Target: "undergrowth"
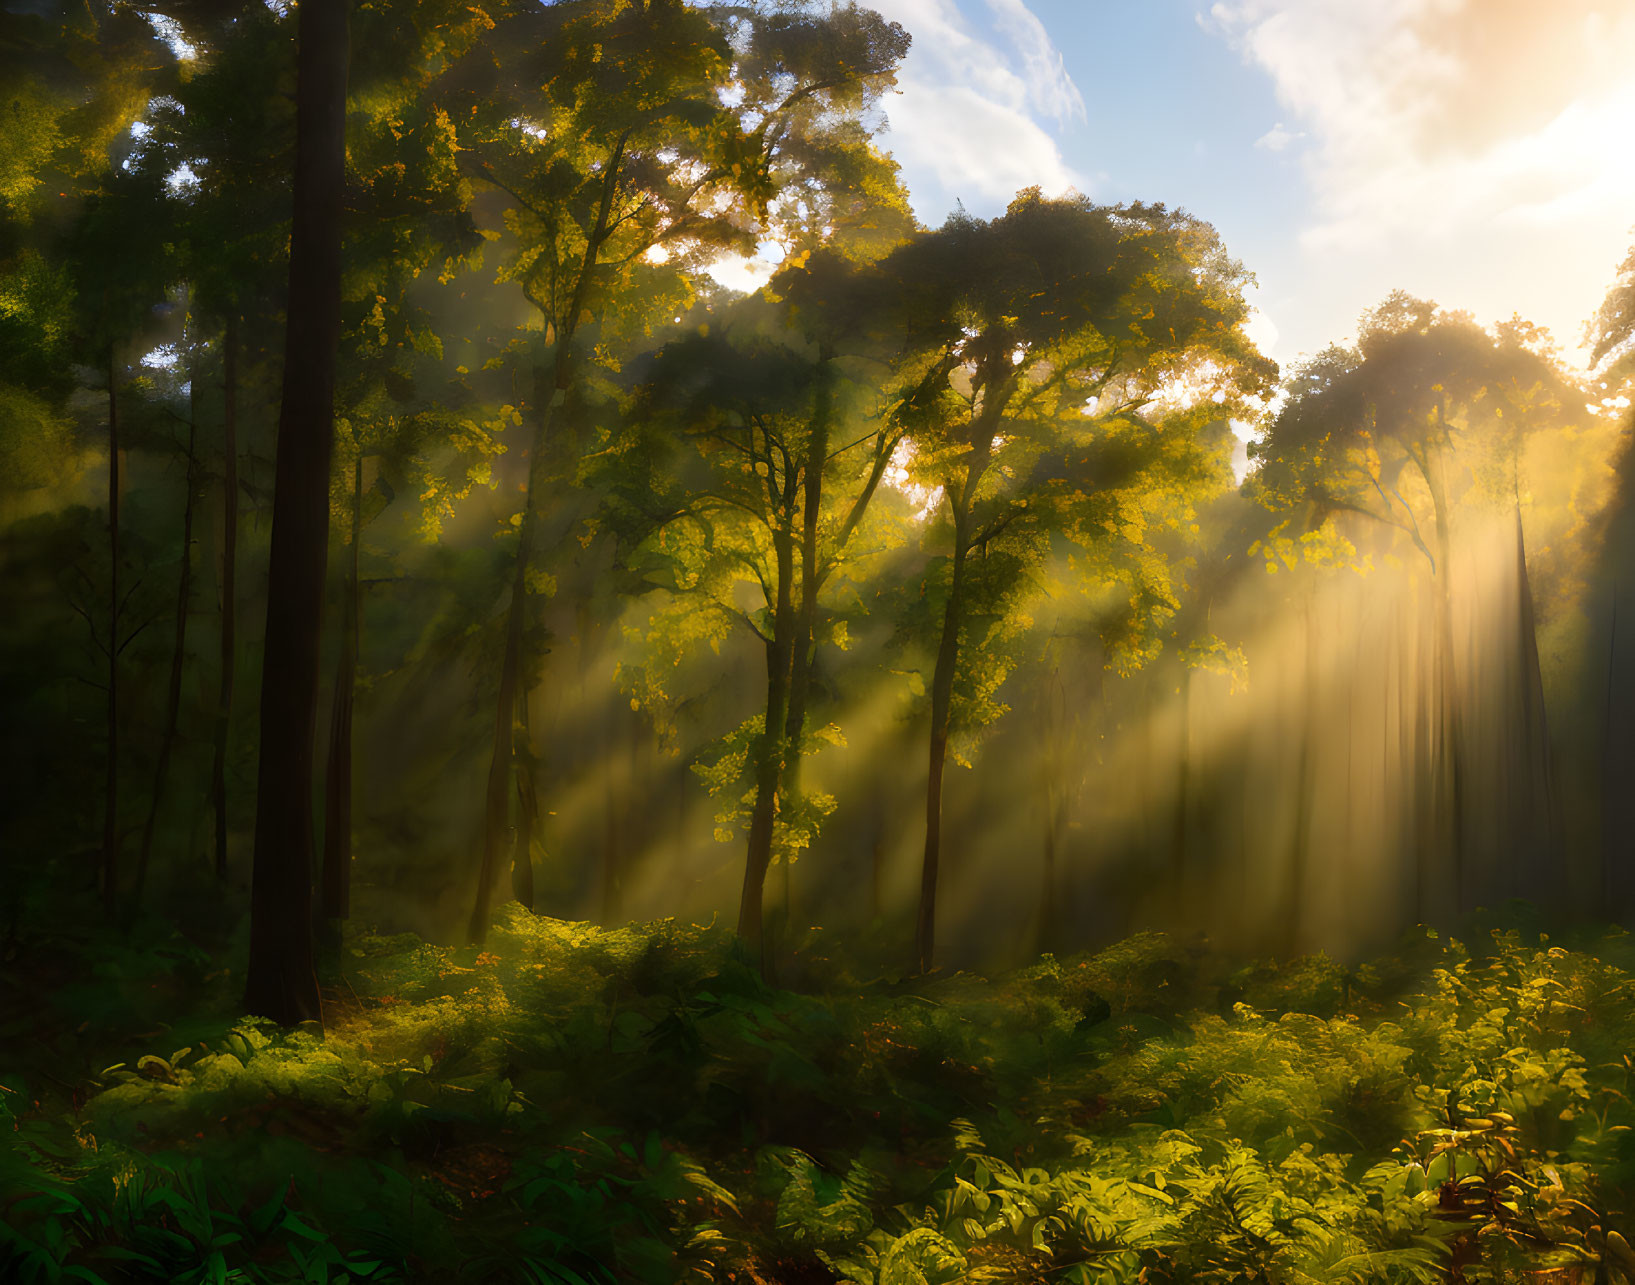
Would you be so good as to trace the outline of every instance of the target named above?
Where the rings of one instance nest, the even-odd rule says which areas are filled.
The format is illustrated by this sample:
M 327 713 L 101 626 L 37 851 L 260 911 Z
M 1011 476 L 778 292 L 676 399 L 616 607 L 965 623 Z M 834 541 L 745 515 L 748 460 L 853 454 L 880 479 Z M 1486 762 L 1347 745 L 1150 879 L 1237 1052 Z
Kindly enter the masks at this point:
M 1392 956 L 1352 970 L 1321 957 L 1232 968 L 1157 934 L 1141 934 L 1095 955 L 1043 960 L 1008 975 L 862 984 L 836 971 L 822 994 L 769 989 L 716 931 L 668 922 L 604 931 L 509 908 L 484 950 L 441 948 L 409 935 L 350 938 L 327 1032 L 285 1031 L 228 1014 L 149 1033 L 124 1060 L 70 1080 L 13 1044 L 0 1085 L 0 1279 L 22 1282 L 737 1282 L 949 1285 L 953 1282 L 1242 1282 L 1635 1281 L 1630 1219 L 1634 1187 L 1635 943 L 1619 932 L 1565 946 L 1499 929 L 1479 949 L 1423 932 Z M 157 957 L 211 980 L 204 960 L 159 943 Z M 108 1005 L 94 986 L 70 991 L 64 1005 Z

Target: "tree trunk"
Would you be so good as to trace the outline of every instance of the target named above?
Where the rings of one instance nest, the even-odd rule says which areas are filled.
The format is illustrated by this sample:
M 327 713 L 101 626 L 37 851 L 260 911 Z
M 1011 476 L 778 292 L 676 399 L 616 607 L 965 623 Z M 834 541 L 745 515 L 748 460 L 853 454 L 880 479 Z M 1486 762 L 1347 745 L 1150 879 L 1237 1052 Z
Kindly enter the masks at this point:
M 247 1011 L 290 1025 L 321 1017 L 321 1001 L 314 970 L 312 925 L 313 773 L 328 532 L 335 368 L 340 326 L 341 220 L 345 170 L 345 115 L 349 46 L 346 0 L 307 0 L 299 8 L 296 150 L 284 368 L 277 452 L 262 690 L 249 963 L 244 1004 Z
M 1422 470 L 1431 495 L 1435 517 L 1439 564 L 1435 570 L 1435 626 L 1434 683 L 1437 705 L 1435 764 L 1439 789 L 1445 790 L 1441 808 L 1450 858 L 1454 913 L 1464 911 L 1465 847 L 1463 794 L 1466 770 L 1452 618 L 1450 515 L 1445 486 L 1445 453 L 1438 451 L 1436 460 Z
M 109 447 L 108 508 L 110 566 L 108 612 L 106 699 L 106 732 L 107 760 L 105 777 L 102 858 L 102 892 L 105 911 L 111 916 L 117 907 L 119 843 L 118 820 L 118 678 L 120 594 L 120 456 L 116 367 L 113 344 L 107 356 Z
M 766 948 L 763 920 L 764 882 L 771 858 L 779 788 L 784 764 L 786 726 L 795 625 L 792 598 L 793 557 L 792 538 L 786 526 L 773 532 L 777 569 L 772 637 L 765 642 L 767 673 L 767 699 L 763 731 L 754 748 L 755 794 L 748 836 L 746 864 L 738 922 L 738 934 L 757 957 L 764 975 L 771 961 Z
M 228 824 L 225 767 L 235 675 L 236 647 L 236 553 L 238 514 L 238 492 L 236 422 L 237 390 L 237 313 L 229 313 L 223 342 L 224 368 L 223 512 L 224 516 L 221 575 L 219 686 L 213 738 L 212 794 L 215 829 L 215 873 L 218 880 L 225 880 L 227 869 L 227 842 Z
M 1433 902 L 1433 863 L 1437 854 L 1436 810 L 1438 790 L 1432 787 L 1433 761 L 1428 704 L 1437 698 L 1433 682 L 1427 682 L 1428 668 L 1426 658 L 1426 639 L 1427 625 L 1423 596 L 1416 587 L 1416 601 L 1413 622 L 1413 756 L 1409 777 L 1415 800 L 1415 914 L 1417 923 L 1425 923 L 1430 919 Z
M 1289 908 L 1285 923 L 1288 947 L 1293 954 L 1298 954 L 1303 946 L 1302 925 L 1306 889 L 1309 879 L 1311 818 L 1313 811 L 1315 783 L 1314 756 L 1319 727 L 1317 707 L 1316 658 L 1313 618 L 1313 591 L 1309 586 L 1303 597 L 1302 616 L 1304 663 L 1301 740 L 1296 778 L 1296 804 L 1289 850 Z
M 140 846 L 131 907 L 134 912 L 144 890 L 155 830 L 177 732 L 185 658 L 187 622 L 191 585 L 191 556 L 194 503 L 198 385 L 197 357 L 195 353 L 190 382 L 189 419 L 186 453 L 186 473 L 182 541 L 182 557 L 175 614 L 172 660 L 168 683 L 165 725 L 156 762 L 150 800 Z
M 819 585 L 819 522 L 832 414 L 832 352 L 825 346 L 819 359 L 822 363 L 816 385 L 803 482 L 801 549 L 801 594 L 794 629 L 789 701 L 785 735 L 792 749 L 785 767 L 785 790 L 791 793 L 797 787 L 801 760 L 799 745 L 803 733 L 815 656 L 814 635 Z
M 922 882 L 916 918 L 915 956 L 918 972 L 929 972 L 934 960 L 936 895 L 939 872 L 943 777 L 946 763 L 953 684 L 958 657 L 958 636 L 962 624 L 968 519 L 962 504 L 956 515 L 950 589 L 933 678 L 926 806 L 926 833 L 922 864 Z
M 517 763 L 516 777 L 519 811 L 517 830 L 513 852 L 511 873 L 513 897 L 526 909 L 534 909 L 535 893 L 532 859 L 532 842 L 538 827 L 538 800 L 535 776 L 537 764 L 530 724 L 529 696 L 524 692 L 517 701 L 516 742 L 513 752 Z
M 1065 691 L 1059 704 L 1056 695 L 1062 690 L 1058 671 L 1053 667 L 1045 684 L 1042 717 L 1045 745 L 1045 760 L 1043 773 L 1044 817 L 1040 895 L 1036 948 L 1041 953 L 1054 950 L 1056 943 L 1057 850 L 1060 827 L 1060 811 L 1065 753 L 1063 723 L 1065 716 Z
M 1552 885 L 1552 874 L 1559 861 L 1563 842 L 1546 703 L 1544 695 L 1534 605 L 1527 562 L 1524 528 L 1518 500 L 1515 510 L 1516 572 L 1518 587 L 1518 640 L 1523 669 L 1522 673 L 1526 767 L 1523 783 L 1529 808 L 1533 809 L 1542 790 L 1543 817 L 1529 816 L 1528 841 L 1543 847 L 1533 857 L 1526 895 L 1539 900 L 1557 896 L 1564 890 Z
M 343 922 L 349 917 L 352 850 L 352 790 L 354 698 L 361 623 L 361 601 L 359 565 L 363 461 L 361 455 L 353 462 L 349 559 L 343 590 L 342 623 L 343 634 L 334 682 L 325 784 L 324 835 L 319 916 L 326 948 L 337 951 L 341 944 Z
M 953 551 L 949 594 L 933 677 L 926 805 L 926 834 L 922 862 L 922 882 L 916 917 L 915 958 L 919 972 L 930 971 L 934 961 L 936 896 L 939 871 L 943 779 L 947 755 L 953 686 L 958 661 L 959 633 L 963 623 L 966 559 L 973 539 L 970 530 L 973 502 L 978 485 L 991 460 L 994 428 L 1008 398 L 1009 388 L 987 389 L 984 408 L 971 424 L 965 475 L 962 486 L 946 488 L 953 513 Z

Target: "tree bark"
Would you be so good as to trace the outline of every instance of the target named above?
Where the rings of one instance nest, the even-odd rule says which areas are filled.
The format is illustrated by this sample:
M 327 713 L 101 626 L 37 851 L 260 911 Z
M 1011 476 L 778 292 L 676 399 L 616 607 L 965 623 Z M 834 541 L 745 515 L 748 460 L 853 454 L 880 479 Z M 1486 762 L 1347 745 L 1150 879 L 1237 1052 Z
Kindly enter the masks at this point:
M 791 650 L 788 706 L 784 726 L 785 745 L 780 792 L 784 799 L 793 799 L 799 792 L 803 758 L 801 747 L 815 659 L 815 625 L 819 584 L 819 531 L 825 466 L 828 458 L 833 398 L 831 381 L 833 352 L 825 345 L 821 351 L 803 478 L 800 599 L 795 618 Z M 782 934 L 786 942 L 792 942 L 793 907 L 792 862 L 786 861 L 783 870 L 783 917 Z
M 144 891 L 156 825 L 177 733 L 186 648 L 187 621 L 191 587 L 191 557 L 194 502 L 198 392 L 197 354 L 191 370 L 181 559 L 175 615 L 172 657 L 167 693 L 165 725 L 155 766 L 148 811 L 142 834 L 131 904 L 133 912 Z
M 320 916 L 325 946 L 333 951 L 340 948 L 343 922 L 349 917 L 352 846 L 352 806 L 353 722 L 357 663 L 361 625 L 361 601 L 359 565 L 363 461 L 361 455 L 353 463 L 351 497 L 349 560 L 344 582 L 342 616 L 343 636 L 335 675 L 325 783 L 324 836 L 321 883 Z
M 349 48 L 346 0 L 307 0 L 299 8 L 296 150 L 285 350 L 269 571 L 252 888 L 251 935 L 244 1008 L 287 1025 L 321 1018 L 321 1002 L 314 969 L 311 913 L 313 832 L 312 797 L 322 618 L 330 518 L 329 493 L 336 355 L 340 328 L 341 221 L 345 168 L 345 117 Z
M 972 543 L 971 516 L 977 487 L 991 460 L 994 429 L 1009 392 L 1001 388 L 987 403 L 971 425 L 965 475 L 961 485 L 946 487 L 953 517 L 953 553 L 950 570 L 950 586 L 933 677 L 926 805 L 926 834 L 922 860 L 922 881 L 916 917 L 915 954 L 917 970 L 924 973 L 933 967 L 935 939 L 935 909 L 941 850 L 940 845 L 943 781 L 949 736 L 952 692 L 958 659 L 959 632 L 963 624 L 966 558 Z
M 772 637 L 766 640 L 767 696 L 763 731 L 754 748 L 755 794 L 748 836 L 746 864 L 738 921 L 738 935 L 759 960 L 763 975 L 771 962 L 766 947 L 763 919 L 764 883 L 771 858 L 780 783 L 783 771 L 790 676 L 795 627 L 791 580 L 793 575 L 793 540 L 787 525 L 773 531 L 777 569 Z
M 1429 447 L 1422 471 L 1431 495 L 1435 517 L 1439 564 L 1435 570 L 1435 647 L 1433 683 L 1436 691 L 1437 715 L 1435 764 L 1438 784 L 1444 791 L 1441 822 L 1447 836 L 1455 914 L 1464 911 L 1465 883 L 1464 787 L 1466 768 L 1452 620 L 1450 512 L 1445 487 L 1445 453 L 1438 449 L 1435 460 L 1429 459 Z
M 532 842 L 538 827 L 538 799 L 535 779 L 536 757 L 530 727 L 529 696 L 524 692 L 517 701 L 516 744 L 513 751 L 517 764 L 516 779 L 519 809 L 518 823 L 511 870 L 513 896 L 524 908 L 532 910 L 536 901 L 532 860 Z
M 1522 661 L 1525 753 L 1527 757 L 1523 785 L 1530 810 L 1538 801 L 1538 793 L 1542 791 L 1543 817 L 1529 816 L 1528 840 L 1543 847 L 1534 855 L 1525 896 L 1546 900 L 1559 895 L 1561 890 L 1551 885 L 1552 869 L 1557 865 L 1563 842 L 1547 707 L 1544 696 L 1534 603 L 1527 562 L 1524 528 L 1518 500 L 1515 510 L 1516 572 L 1518 587 L 1518 640 Z
M 234 312 L 227 319 L 223 344 L 224 368 L 223 471 L 223 538 L 221 576 L 219 683 L 213 735 L 212 794 L 215 829 L 215 873 L 218 880 L 226 880 L 228 819 L 225 765 L 236 669 L 236 555 L 238 512 L 237 436 L 236 430 L 238 318 Z
M 1056 699 L 1060 686 L 1059 674 L 1053 667 L 1045 686 L 1043 717 L 1046 750 L 1043 777 L 1044 817 L 1040 895 L 1036 946 L 1040 954 L 1054 950 L 1057 936 L 1057 916 L 1056 912 L 1058 845 L 1063 784 L 1061 780 L 1065 755 L 1063 720 L 1065 713 L 1065 692 L 1060 708 Z
M 939 871 L 943 781 L 948 745 L 952 690 L 958 655 L 958 636 L 963 620 L 967 523 L 962 513 L 956 516 L 951 584 L 933 677 L 926 805 L 926 833 L 922 862 L 922 881 L 917 911 L 915 947 L 917 969 L 923 974 L 932 968 L 935 943 L 935 908 Z
M 118 812 L 118 678 L 120 594 L 120 456 L 116 367 L 113 347 L 110 343 L 107 359 L 109 446 L 108 507 L 110 571 L 109 580 L 106 697 L 106 732 L 107 760 L 105 777 L 102 858 L 102 893 L 105 912 L 112 916 L 117 906 L 119 852 Z

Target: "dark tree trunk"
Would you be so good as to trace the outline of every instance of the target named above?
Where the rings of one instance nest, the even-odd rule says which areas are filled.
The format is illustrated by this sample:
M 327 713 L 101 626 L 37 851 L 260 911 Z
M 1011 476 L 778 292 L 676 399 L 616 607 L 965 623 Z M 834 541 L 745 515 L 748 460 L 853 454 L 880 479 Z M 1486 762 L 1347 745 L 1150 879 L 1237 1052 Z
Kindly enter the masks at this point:
M 226 754 L 234 689 L 236 652 L 236 554 L 238 515 L 238 488 L 236 426 L 237 388 L 237 315 L 228 315 L 224 339 L 223 539 L 221 573 L 219 685 L 213 737 L 212 792 L 215 832 L 214 871 L 218 880 L 225 880 L 227 871 L 227 832 Z
M 771 859 L 779 789 L 783 770 L 790 676 L 795 626 L 792 594 L 793 556 L 792 538 L 786 526 L 773 532 L 777 565 L 772 637 L 764 642 L 767 668 L 767 698 L 763 731 L 754 748 L 755 794 L 748 835 L 745 875 L 741 895 L 737 934 L 760 961 L 763 974 L 771 963 L 766 947 L 763 918 L 764 884 Z
M 1518 641 L 1522 662 L 1522 674 L 1526 765 L 1521 786 L 1535 815 L 1530 817 L 1529 840 L 1540 848 L 1532 857 L 1527 895 L 1536 899 L 1558 898 L 1562 890 L 1552 885 L 1553 872 L 1558 863 L 1563 843 L 1554 764 L 1538 646 L 1535 610 L 1528 569 L 1523 521 L 1518 502 L 1515 511 L 1516 573 L 1518 585 Z M 1536 817 L 1536 805 L 1542 800 L 1543 818 Z
M 1412 688 L 1413 702 L 1413 750 L 1410 780 L 1415 800 L 1415 920 L 1422 923 L 1429 921 L 1434 903 L 1434 863 L 1438 855 L 1436 822 L 1439 791 L 1432 780 L 1434 763 L 1429 705 L 1437 698 L 1434 682 L 1427 683 L 1426 635 L 1427 627 L 1423 600 L 1414 613 Z M 1428 627 L 1434 632 L 1433 620 Z
M 107 759 L 105 777 L 102 858 L 102 892 L 105 911 L 112 916 L 117 906 L 119 851 L 118 808 L 118 659 L 120 652 L 120 529 L 119 512 L 120 490 L 120 455 L 116 366 L 113 347 L 110 343 L 107 361 L 109 445 L 108 516 L 110 562 L 108 612 L 106 695 L 106 733 Z
M 941 849 L 942 791 L 948 744 L 952 693 L 958 657 L 959 632 L 962 625 L 968 519 L 962 504 L 956 514 L 950 589 L 933 677 L 926 805 L 926 831 L 922 865 L 922 880 L 916 919 L 915 954 L 917 970 L 927 973 L 933 965 L 935 941 L 935 911 Z
M 622 869 L 620 809 L 614 770 L 617 746 L 615 729 L 607 725 L 601 738 L 601 767 L 603 775 L 603 843 L 601 920 L 604 926 L 614 926 L 621 921 L 623 873 Z
M 803 756 L 801 748 L 815 660 L 815 628 L 820 581 L 819 562 L 819 520 L 821 513 L 824 473 L 828 455 L 833 394 L 831 379 L 832 351 L 823 348 L 803 474 L 802 527 L 800 538 L 801 590 L 794 622 L 790 661 L 789 700 L 784 726 L 785 744 L 779 795 L 786 800 L 795 798 L 799 793 Z M 786 943 L 793 944 L 793 903 L 792 862 L 785 861 L 783 869 L 783 936 Z
M 1070 741 L 1067 722 L 1068 715 L 1066 693 L 1058 668 L 1052 666 L 1044 690 L 1042 720 L 1046 751 L 1043 775 L 1044 816 L 1040 902 L 1038 917 L 1037 948 L 1041 953 L 1056 950 L 1060 927 L 1057 903 L 1058 887 L 1059 844 L 1064 800 L 1067 795 L 1066 775 Z
M 468 941 L 474 945 L 482 944 L 486 936 L 493 879 L 503 859 L 503 849 L 509 833 L 509 801 L 518 686 L 525 612 L 526 574 L 534 518 L 530 502 L 524 513 L 506 617 L 506 627 L 491 760 L 486 786 L 484 844 L 475 902 L 468 928 Z M 529 491 L 531 501 L 533 464 L 531 460 Z
M 284 368 L 277 452 L 262 691 L 249 963 L 244 1004 L 248 1011 L 288 1025 L 322 1017 L 314 966 L 311 910 L 313 840 L 312 798 L 323 606 L 330 518 L 329 494 L 336 356 L 340 324 L 341 221 L 345 168 L 345 115 L 349 46 L 346 0 L 307 0 L 299 8 L 296 152 Z
M 828 455 L 833 395 L 830 364 L 833 354 L 825 347 L 814 396 L 814 406 L 803 478 L 801 553 L 801 594 L 794 627 L 790 689 L 785 734 L 791 748 L 785 768 L 785 790 L 792 793 L 798 785 L 801 757 L 798 745 L 803 734 L 815 657 L 814 637 L 820 581 L 819 562 L 819 521 L 821 514 L 824 473 Z
M 352 849 L 352 810 L 353 720 L 357 663 L 361 625 L 361 603 L 359 564 L 362 488 L 362 456 L 354 461 L 351 494 L 349 561 L 344 582 L 342 616 L 343 635 L 334 682 L 325 784 L 324 839 L 321 882 L 320 916 L 326 948 L 338 951 L 342 937 L 342 924 L 349 916 Z
M 538 827 L 539 810 L 535 774 L 538 766 L 530 726 L 529 697 L 525 692 L 517 701 L 516 744 L 514 751 L 517 764 L 516 778 L 519 809 L 518 823 L 511 870 L 513 896 L 524 908 L 532 910 L 536 901 L 532 860 L 532 842 Z
M 165 725 L 155 766 L 148 811 L 142 834 L 132 899 L 133 911 L 144 890 L 157 820 L 166 786 L 169 765 L 177 733 L 186 648 L 186 635 L 191 586 L 191 556 L 195 481 L 198 396 L 197 359 L 195 354 L 190 383 L 189 421 L 186 452 L 186 473 L 182 539 L 182 556 L 175 614 L 172 659 L 168 685 Z
M 1457 914 L 1465 909 L 1465 844 L 1464 791 L 1466 768 L 1453 630 L 1451 570 L 1451 519 L 1445 487 L 1445 455 L 1439 451 L 1434 461 L 1428 460 L 1423 472 L 1434 505 L 1439 564 L 1435 569 L 1435 625 L 1434 684 L 1437 714 L 1435 764 L 1438 785 L 1442 792 L 1439 823 L 1447 836 L 1453 904 L 1451 908 Z
M 922 863 L 922 881 L 916 916 L 915 951 L 916 966 L 921 973 L 931 970 L 934 961 L 936 900 L 941 851 L 942 788 L 948 747 L 953 686 L 958 662 L 959 634 L 963 624 L 967 556 L 974 542 L 971 530 L 973 503 L 978 486 L 991 460 L 994 431 L 1009 395 L 1008 387 L 985 388 L 984 410 L 972 421 L 963 483 L 946 488 L 953 513 L 953 555 L 951 561 L 949 594 L 933 677 L 926 805 L 926 832 Z

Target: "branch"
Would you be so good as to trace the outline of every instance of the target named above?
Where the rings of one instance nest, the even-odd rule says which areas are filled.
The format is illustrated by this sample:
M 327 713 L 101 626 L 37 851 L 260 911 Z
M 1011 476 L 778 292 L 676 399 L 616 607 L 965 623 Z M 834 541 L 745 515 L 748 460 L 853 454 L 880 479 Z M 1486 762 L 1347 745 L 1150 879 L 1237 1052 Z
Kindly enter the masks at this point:
M 773 640 L 759 628 L 747 613 L 736 607 L 722 607 L 721 609 L 737 617 L 759 638 L 766 644 L 771 645 Z
M 980 545 L 984 546 L 997 537 L 1010 525 L 1027 511 L 1024 506 L 1019 505 L 1010 509 L 971 537 L 966 544 L 966 552 Z
M 105 658 L 108 654 L 106 646 L 102 643 L 97 627 L 91 615 L 79 602 L 70 597 L 66 599 L 71 609 L 86 622 L 92 643 L 95 647 Z
M 904 434 L 899 430 L 894 436 L 881 432 L 870 474 L 863 488 L 855 499 L 834 542 L 833 550 L 816 575 L 816 584 L 820 588 L 838 564 L 839 558 L 862 519 L 898 445 Z
M 157 614 L 138 624 L 119 646 L 116 655 L 122 655 L 125 649 L 143 632 L 150 626 L 162 618 L 162 614 Z

